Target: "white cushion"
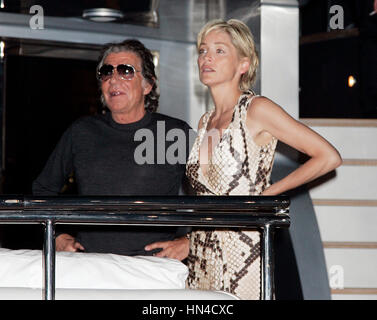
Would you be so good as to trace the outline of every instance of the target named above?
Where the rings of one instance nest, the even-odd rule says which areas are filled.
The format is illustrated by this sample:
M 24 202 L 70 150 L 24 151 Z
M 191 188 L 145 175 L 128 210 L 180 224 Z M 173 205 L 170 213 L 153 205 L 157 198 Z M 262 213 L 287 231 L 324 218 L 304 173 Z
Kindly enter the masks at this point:
M 139 300 L 214 300 L 240 300 L 239 298 L 232 294 L 225 292 L 219 291 L 180 289 L 154 289 L 150 290 L 146 289 L 140 289 L 138 290 L 130 289 L 55 289 L 55 299 L 58 300 Z M 43 300 L 43 290 L 39 288 L 23 288 L 19 287 L 15 288 L 8 288 L 0 287 L 0 300 Z
M 86 253 L 56 252 L 56 288 L 107 289 L 184 289 L 188 271 L 187 267 L 181 262 L 173 259 L 145 256 L 137 256 L 131 257 L 112 254 Z M 40 250 L 13 250 L 0 248 L 0 287 L 15 287 L 42 288 L 43 281 L 42 254 Z

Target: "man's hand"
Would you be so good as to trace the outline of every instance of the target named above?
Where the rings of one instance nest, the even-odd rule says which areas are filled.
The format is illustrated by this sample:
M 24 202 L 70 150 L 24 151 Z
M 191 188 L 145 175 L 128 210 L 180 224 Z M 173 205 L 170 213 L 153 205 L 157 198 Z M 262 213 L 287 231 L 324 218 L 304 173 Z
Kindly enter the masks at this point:
M 64 251 L 75 252 L 80 251 L 78 250 L 84 251 L 85 249 L 80 243 L 75 240 L 75 238 L 68 234 L 60 234 L 56 239 L 56 251 Z
M 148 245 L 145 248 L 146 251 L 148 251 L 159 248 L 162 248 L 163 250 L 155 254 L 154 255 L 154 256 L 161 257 L 165 257 L 175 259 L 182 261 L 183 260 L 188 256 L 189 252 L 189 240 L 185 237 L 181 237 L 171 241 L 156 242 Z

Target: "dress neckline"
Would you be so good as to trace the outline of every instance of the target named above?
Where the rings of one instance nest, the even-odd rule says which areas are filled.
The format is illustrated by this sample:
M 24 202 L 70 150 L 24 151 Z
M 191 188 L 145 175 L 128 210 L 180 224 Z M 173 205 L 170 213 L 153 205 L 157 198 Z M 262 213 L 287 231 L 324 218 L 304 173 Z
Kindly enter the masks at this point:
M 236 110 L 244 96 L 249 96 L 250 94 L 254 94 L 251 98 L 255 96 L 254 92 L 250 91 L 245 91 L 239 97 L 237 102 L 233 108 L 231 120 L 229 124 L 227 126 L 223 131 L 220 136 L 219 142 L 217 143 L 215 147 L 212 148 L 211 152 L 211 156 L 208 160 L 208 167 L 212 162 L 213 156 L 216 150 L 223 141 L 226 134 L 229 130 L 230 128 L 233 124 Z M 200 149 L 205 135 L 208 131 L 207 129 L 210 118 L 215 110 L 215 106 L 212 109 L 208 111 L 208 114 L 205 120 L 206 120 L 201 130 L 201 133 L 199 139 L 200 139 L 198 145 L 198 161 L 199 169 L 203 177 L 208 181 L 206 177 L 205 171 L 203 170 L 202 165 L 200 159 Z M 208 169 L 207 172 L 208 174 Z

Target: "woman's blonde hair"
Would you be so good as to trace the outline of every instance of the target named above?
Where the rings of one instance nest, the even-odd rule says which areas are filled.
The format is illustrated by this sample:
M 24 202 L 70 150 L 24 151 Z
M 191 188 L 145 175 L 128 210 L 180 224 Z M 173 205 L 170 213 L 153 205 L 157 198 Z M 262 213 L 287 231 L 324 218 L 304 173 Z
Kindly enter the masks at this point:
M 240 57 L 247 57 L 250 62 L 250 66 L 247 72 L 242 75 L 240 81 L 239 86 L 240 90 L 245 91 L 250 89 L 256 80 L 256 74 L 259 61 L 252 33 L 246 24 L 239 20 L 233 19 L 226 21 L 220 19 L 216 19 L 208 22 L 200 31 L 197 37 L 197 47 L 199 48 L 205 37 L 208 33 L 214 30 L 221 30 L 226 32 L 230 35 L 232 42 L 236 49 Z

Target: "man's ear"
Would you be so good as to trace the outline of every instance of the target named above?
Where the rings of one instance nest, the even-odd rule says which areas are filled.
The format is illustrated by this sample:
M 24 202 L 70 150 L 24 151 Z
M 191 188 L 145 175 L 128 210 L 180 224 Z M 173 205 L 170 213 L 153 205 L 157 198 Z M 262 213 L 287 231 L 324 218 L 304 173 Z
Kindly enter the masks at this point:
M 145 79 L 143 79 L 142 84 L 143 89 L 143 93 L 144 95 L 148 95 L 151 91 L 153 87 L 154 83 L 154 78 L 153 81 L 152 85 L 149 81 L 148 81 Z

